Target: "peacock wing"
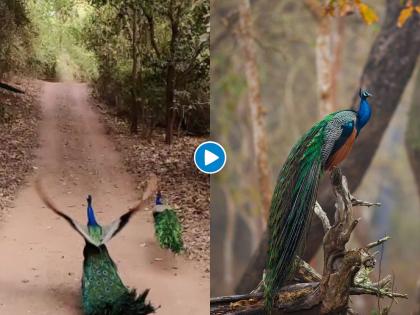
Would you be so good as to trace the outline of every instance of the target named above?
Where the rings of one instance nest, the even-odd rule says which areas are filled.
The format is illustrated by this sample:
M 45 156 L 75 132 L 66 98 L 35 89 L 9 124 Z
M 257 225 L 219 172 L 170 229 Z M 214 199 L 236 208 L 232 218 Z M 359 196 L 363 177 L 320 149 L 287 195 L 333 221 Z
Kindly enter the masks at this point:
M 74 230 L 78 232 L 85 240 L 95 246 L 99 246 L 101 244 L 94 240 L 89 234 L 87 227 L 81 224 L 76 220 L 72 218 L 60 210 L 59 210 L 45 193 L 42 188 L 39 179 L 35 183 L 35 187 L 38 194 L 41 199 L 45 205 L 55 213 L 66 220 Z
M 149 179 L 141 200 L 138 204 L 131 208 L 124 214 L 110 224 L 103 228 L 103 235 L 102 240 L 100 244 L 105 244 L 117 234 L 121 231 L 135 213 L 142 210 L 146 207 L 149 200 L 153 195 L 154 191 L 156 191 L 157 183 L 157 179 L 156 175 L 152 174 Z

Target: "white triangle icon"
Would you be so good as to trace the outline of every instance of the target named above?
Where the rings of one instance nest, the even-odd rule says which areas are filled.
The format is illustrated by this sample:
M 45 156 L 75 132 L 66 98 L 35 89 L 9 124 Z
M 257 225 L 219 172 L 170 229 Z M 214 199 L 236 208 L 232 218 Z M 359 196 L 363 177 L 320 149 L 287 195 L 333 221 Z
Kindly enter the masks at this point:
M 205 166 L 206 166 L 214 162 L 220 158 L 220 157 L 211 152 L 207 150 L 205 150 L 204 153 L 204 162 Z

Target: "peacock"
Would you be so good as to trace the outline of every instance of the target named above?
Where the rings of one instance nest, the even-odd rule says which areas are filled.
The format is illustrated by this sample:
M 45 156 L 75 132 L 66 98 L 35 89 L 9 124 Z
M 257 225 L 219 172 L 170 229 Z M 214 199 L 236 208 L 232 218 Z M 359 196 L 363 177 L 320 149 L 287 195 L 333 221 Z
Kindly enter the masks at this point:
M 358 110 L 343 110 L 328 115 L 322 120 L 318 122 L 295 144 L 290 153 L 280 172 L 272 198 L 268 225 L 269 241 L 268 262 L 264 281 L 265 285 L 265 303 L 266 309 L 271 310 L 275 294 L 294 272 L 294 262 L 295 256 L 302 252 L 304 242 L 306 238 L 316 200 L 319 181 L 324 172 L 330 171 L 346 158 L 362 129 L 368 122 L 371 116 L 371 108 L 368 102 L 368 97 L 372 95 L 364 90 L 359 90 L 360 104 Z
M 0 82 L 0 88 L 6 89 L 6 90 L 17 93 L 23 94 L 25 93 L 21 90 L 7 84 Z
M 141 201 L 135 206 L 131 208 L 127 212 L 107 226 L 102 227 L 96 220 L 94 211 L 92 205 L 92 198 L 89 194 L 87 198 L 87 227 L 81 224 L 58 209 L 50 200 L 42 190 L 39 181 L 37 181 L 37 191 L 45 205 L 68 222 L 74 230 L 78 232 L 85 240 L 86 243 L 83 252 L 84 257 L 82 283 L 82 308 L 85 315 L 146 315 L 154 312 L 155 308 L 146 300 L 149 290 L 147 289 L 137 296 L 136 290 L 129 290 L 123 283 L 118 274 L 117 267 L 110 256 L 105 244 L 118 233 L 119 233 L 128 222 L 133 214 L 144 208 L 149 198 L 153 195 L 151 192 L 156 190 L 156 179 L 152 178 L 150 181 Z
M 158 241 L 161 247 L 170 249 L 173 253 L 178 253 L 182 250 L 183 246 L 182 233 L 182 226 L 177 216 L 176 212 L 172 208 L 168 206 L 163 204 L 161 192 L 159 190 L 156 195 L 155 204 L 155 208 L 153 212 L 155 230 L 155 234 Z

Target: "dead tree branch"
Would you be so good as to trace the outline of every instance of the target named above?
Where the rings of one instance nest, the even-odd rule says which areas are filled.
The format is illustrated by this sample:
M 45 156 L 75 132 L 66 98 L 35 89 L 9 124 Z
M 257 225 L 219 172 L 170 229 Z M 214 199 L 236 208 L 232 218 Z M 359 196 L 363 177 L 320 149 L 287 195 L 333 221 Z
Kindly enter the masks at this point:
M 358 200 L 350 194 L 345 176 L 343 176 L 340 169 L 335 169 L 330 176 L 336 201 L 335 223 L 332 225 L 320 205 L 316 204 L 314 211 L 321 219 L 325 233 L 323 244 L 324 256 L 324 264 L 322 276 L 300 258 L 296 257 L 298 266 L 294 279 L 297 283 L 286 285 L 278 291 L 275 314 L 283 314 L 283 312 L 303 311 L 308 310 L 308 314 L 312 314 L 316 308 L 317 314 L 345 314 L 348 310 L 349 296 L 354 295 L 374 295 L 382 298 L 387 297 L 392 299 L 399 298 L 407 298 L 407 294 L 392 292 L 392 277 L 389 275 L 377 282 L 372 282 L 369 277 L 375 266 L 376 261 L 373 254 L 368 251 L 378 246 L 389 240 L 389 236 L 368 244 L 364 248 L 352 249 L 345 249 L 351 235 L 360 220 L 353 217 L 353 206 L 376 206 L 380 204 Z M 211 314 L 264 314 L 263 289 L 263 280 L 258 288 L 249 294 L 220 297 L 211 299 Z

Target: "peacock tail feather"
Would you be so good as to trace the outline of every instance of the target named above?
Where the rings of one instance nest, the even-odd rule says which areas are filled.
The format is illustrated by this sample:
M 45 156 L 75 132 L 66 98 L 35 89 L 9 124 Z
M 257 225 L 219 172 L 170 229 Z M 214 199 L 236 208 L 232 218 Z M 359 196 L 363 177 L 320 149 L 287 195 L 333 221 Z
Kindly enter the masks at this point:
M 105 245 L 97 247 L 87 242 L 84 251 L 83 275 L 82 282 L 82 300 L 83 310 L 85 315 L 143 315 L 153 313 L 154 309 L 152 305 L 145 300 L 149 291 L 148 289 L 138 296 L 135 290 L 130 291 L 125 286 L 119 276 L 116 265 L 111 258 Z
M 280 172 L 275 189 L 273 194 L 268 225 L 269 233 L 269 248 L 268 261 L 265 280 L 265 302 L 267 310 L 272 308 L 274 294 L 294 272 L 294 258 L 301 251 L 310 224 L 312 211 L 315 203 L 318 184 L 322 173 L 322 152 L 326 127 L 335 115 L 331 114 L 315 125 L 303 136 L 293 148 Z
M 162 211 L 155 211 L 153 214 L 154 218 L 155 232 L 156 237 L 159 243 L 162 248 L 167 248 L 175 253 L 179 253 L 183 247 L 182 232 L 182 226 L 177 216 L 176 212 L 172 209 L 167 208 Z

